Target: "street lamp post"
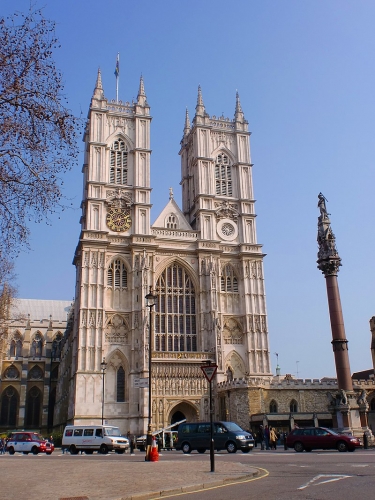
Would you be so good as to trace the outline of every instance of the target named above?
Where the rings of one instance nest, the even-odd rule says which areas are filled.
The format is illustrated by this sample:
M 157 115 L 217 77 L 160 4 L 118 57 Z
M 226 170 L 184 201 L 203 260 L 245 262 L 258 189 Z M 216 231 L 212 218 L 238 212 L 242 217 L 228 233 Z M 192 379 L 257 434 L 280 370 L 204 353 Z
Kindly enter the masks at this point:
M 152 286 L 150 286 L 149 292 L 145 297 L 146 301 L 146 305 L 149 309 L 149 349 L 148 368 L 149 372 L 148 383 L 149 388 L 148 411 L 148 427 L 147 431 L 146 452 L 145 460 L 150 462 L 150 455 L 152 443 L 152 378 L 151 372 L 152 366 L 152 309 L 155 305 L 157 296 L 152 293 Z
M 205 361 L 206 365 L 200 366 L 206 378 L 209 383 L 209 396 L 210 404 L 209 402 L 210 414 L 210 460 L 211 472 L 215 472 L 214 446 L 213 412 L 212 387 L 212 379 L 214 378 L 218 366 L 209 359 Z
M 105 373 L 107 365 L 106 360 L 105 362 L 105 357 L 103 357 L 103 361 L 101 362 L 102 378 L 102 413 L 101 420 L 102 426 L 104 423 L 104 398 L 105 380 Z

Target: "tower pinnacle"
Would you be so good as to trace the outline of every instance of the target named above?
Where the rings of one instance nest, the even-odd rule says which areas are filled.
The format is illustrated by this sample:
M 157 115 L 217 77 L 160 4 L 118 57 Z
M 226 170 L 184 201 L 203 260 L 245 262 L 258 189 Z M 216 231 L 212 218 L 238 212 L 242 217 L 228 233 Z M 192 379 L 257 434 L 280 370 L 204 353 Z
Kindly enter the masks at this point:
M 205 113 L 205 107 L 203 101 L 201 89 L 201 87 L 199 84 L 198 88 L 198 92 L 196 110 L 196 115 L 202 115 L 202 117 Z
M 143 76 L 141 74 L 139 88 L 137 99 L 137 102 L 138 104 L 143 106 L 146 104 L 146 100 L 147 100 L 145 91 L 144 84 Z
M 99 67 L 98 70 L 96 82 L 94 90 L 93 97 L 96 98 L 100 99 L 103 98 L 103 89 L 101 75 L 101 71 Z
M 184 128 L 184 136 L 185 136 L 189 133 L 191 128 L 189 115 L 188 110 L 186 107 L 185 121 Z
M 238 91 L 236 91 L 236 98 L 235 117 L 235 121 L 243 121 L 244 119 L 244 113 L 243 113 L 240 101 L 240 99 Z

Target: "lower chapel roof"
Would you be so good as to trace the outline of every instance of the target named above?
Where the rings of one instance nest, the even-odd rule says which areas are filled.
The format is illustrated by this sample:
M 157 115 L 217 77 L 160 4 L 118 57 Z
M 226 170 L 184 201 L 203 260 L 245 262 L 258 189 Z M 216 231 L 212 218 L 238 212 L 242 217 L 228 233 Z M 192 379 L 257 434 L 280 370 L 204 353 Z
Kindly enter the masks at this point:
M 60 300 L 50 300 L 28 299 L 15 299 L 12 305 L 11 316 L 12 319 L 19 319 L 35 321 L 50 320 L 50 316 L 53 321 L 60 322 L 66 322 L 68 314 L 72 306 L 72 301 Z

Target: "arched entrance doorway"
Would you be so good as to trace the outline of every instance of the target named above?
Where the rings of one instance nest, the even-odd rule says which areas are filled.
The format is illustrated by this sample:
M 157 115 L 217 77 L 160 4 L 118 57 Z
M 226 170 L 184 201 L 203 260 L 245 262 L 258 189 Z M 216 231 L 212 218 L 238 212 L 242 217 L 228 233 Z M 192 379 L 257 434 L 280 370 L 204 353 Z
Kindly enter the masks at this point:
M 190 422 L 198 420 L 198 409 L 193 405 L 187 402 L 181 402 L 172 408 L 169 414 L 169 421 L 171 425 L 185 419 Z

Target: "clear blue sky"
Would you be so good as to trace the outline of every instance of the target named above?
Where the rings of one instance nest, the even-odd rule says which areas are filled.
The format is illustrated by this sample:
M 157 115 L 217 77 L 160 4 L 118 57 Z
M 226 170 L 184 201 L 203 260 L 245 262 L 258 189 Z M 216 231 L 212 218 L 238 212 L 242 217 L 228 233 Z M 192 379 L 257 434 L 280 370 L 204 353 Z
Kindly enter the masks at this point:
M 64 75 L 66 95 L 74 112 L 86 116 L 99 65 L 102 71 L 105 96 L 115 98 L 115 61 L 118 50 L 121 58 L 120 99 L 130 100 L 137 95 L 139 78 L 142 73 L 152 116 L 152 199 L 154 220 L 168 200 L 168 187 L 173 186 L 176 199 L 180 201 L 180 160 L 178 155 L 186 105 L 193 117 L 199 83 L 208 113 L 233 118 L 236 88 L 240 94 L 242 106 L 250 127 L 258 232 L 258 241 L 264 245 L 267 300 L 272 366 L 275 371 L 277 351 L 282 372 L 296 374 L 306 379 L 335 375 L 324 277 L 316 267 L 317 195 L 321 191 L 329 201 L 327 205 L 343 266 L 338 274 L 352 371 L 371 368 L 369 319 L 375 312 L 374 289 L 375 278 L 374 253 L 375 244 L 374 213 L 375 28 L 375 2 L 360 0 L 263 1 L 245 0 L 142 0 L 43 0 L 45 16 L 57 22 L 57 34 L 63 47 L 56 53 L 57 63 Z M 70 299 L 74 296 L 75 271 L 72 261 L 79 234 L 80 203 L 82 189 L 81 161 L 65 179 L 66 196 L 72 199 L 75 208 L 53 219 L 51 226 L 32 224 L 31 252 L 20 256 L 17 262 L 19 296 L 23 298 Z M 0 0 L 0 14 L 28 8 L 30 0 Z

